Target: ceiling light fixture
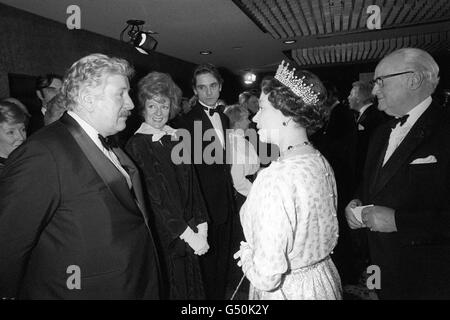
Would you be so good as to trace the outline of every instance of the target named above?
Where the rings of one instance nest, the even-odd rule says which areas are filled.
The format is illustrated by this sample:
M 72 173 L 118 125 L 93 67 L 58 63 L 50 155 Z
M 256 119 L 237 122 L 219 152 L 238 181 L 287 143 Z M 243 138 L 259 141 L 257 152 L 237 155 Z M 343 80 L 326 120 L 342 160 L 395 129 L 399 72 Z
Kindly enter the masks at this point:
M 256 75 L 253 73 L 249 71 L 244 74 L 244 83 L 248 85 L 249 85 L 253 84 L 256 80 Z
M 200 51 L 200 54 L 203 55 L 208 55 L 212 54 L 212 52 L 208 50 L 207 50 Z
M 120 40 L 130 44 L 134 46 L 138 51 L 144 54 L 148 54 L 150 52 L 155 50 L 157 46 L 158 41 L 151 36 L 153 34 L 157 34 L 157 32 L 149 31 L 142 31 L 143 26 L 146 22 L 142 20 L 128 20 L 127 25 L 122 31 L 120 35 Z M 124 33 L 128 30 L 127 35 L 128 33 L 129 39 L 124 41 Z
M 296 40 L 292 39 L 288 40 L 284 40 L 283 42 L 286 44 L 291 44 L 296 43 Z

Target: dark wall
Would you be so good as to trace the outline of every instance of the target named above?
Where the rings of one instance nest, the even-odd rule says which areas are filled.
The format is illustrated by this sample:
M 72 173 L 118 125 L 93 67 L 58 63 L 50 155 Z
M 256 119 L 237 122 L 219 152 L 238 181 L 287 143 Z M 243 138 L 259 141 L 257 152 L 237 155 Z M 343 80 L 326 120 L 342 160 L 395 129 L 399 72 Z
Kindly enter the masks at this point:
M 10 94 L 8 78 L 8 74 L 12 74 L 36 76 L 41 74 L 54 73 L 63 75 L 65 71 L 73 62 L 86 55 L 97 52 L 124 58 L 131 62 L 136 70 L 135 82 L 150 71 L 159 71 L 169 73 L 183 91 L 184 95 L 190 97 L 193 93 L 191 87 L 191 75 L 196 65 L 179 59 L 155 52 L 147 56 L 139 53 L 132 47 L 120 41 L 83 30 L 68 30 L 65 25 L 0 3 L 0 98 Z M 240 88 L 235 85 L 234 75 L 225 71 L 226 84 L 223 91 L 227 101 L 239 92 Z

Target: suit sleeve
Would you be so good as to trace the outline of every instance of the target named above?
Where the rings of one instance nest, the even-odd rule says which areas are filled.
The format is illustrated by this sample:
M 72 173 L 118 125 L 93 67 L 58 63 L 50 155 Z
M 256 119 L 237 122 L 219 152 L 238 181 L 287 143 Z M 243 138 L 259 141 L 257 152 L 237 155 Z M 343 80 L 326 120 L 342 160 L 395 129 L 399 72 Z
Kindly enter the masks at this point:
M 192 190 L 191 192 L 192 196 L 192 205 L 193 215 L 196 225 L 205 222 L 211 222 L 208 215 L 204 198 L 203 198 L 198 179 L 194 169 L 193 165 L 188 165 L 189 174 L 191 182 Z
M 57 209 L 60 199 L 60 192 L 58 170 L 55 160 L 52 155 L 45 146 L 37 142 L 33 141 L 22 146 L 12 153 L 0 178 L 0 297 L 16 297 L 20 289 L 21 281 L 26 271 L 28 261 L 33 249 L 37 243 L 42 232 Z

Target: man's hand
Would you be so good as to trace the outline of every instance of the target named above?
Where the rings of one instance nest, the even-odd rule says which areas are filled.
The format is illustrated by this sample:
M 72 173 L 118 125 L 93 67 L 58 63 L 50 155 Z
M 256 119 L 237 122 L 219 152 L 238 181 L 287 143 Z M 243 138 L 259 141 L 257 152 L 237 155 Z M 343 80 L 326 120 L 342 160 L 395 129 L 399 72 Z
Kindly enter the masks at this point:
M 359 199 L 353 199 L 353 200 L 349 202 L 349 203 L 345 209 L 345 213 L 347 221 L 348 224 L 351 229 L 357 229 L 366 227 L 362 224 L 362 223 L 357 220 L 353 213 L 352 209 L 363 204 L 362 203 Z
M 387 207 L 379 206 L 368 207 L 363 209 L 362 214 L 362 218 L 363 222 L 371 231 L 382 232 L 396 232 L 397 230 L 395 222 L 395 210 Z

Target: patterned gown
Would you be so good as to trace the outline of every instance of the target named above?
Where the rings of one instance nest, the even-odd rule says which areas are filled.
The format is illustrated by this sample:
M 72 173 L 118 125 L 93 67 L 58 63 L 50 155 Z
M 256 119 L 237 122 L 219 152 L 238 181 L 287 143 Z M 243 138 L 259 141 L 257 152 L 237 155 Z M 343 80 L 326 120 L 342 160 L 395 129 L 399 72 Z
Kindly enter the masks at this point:
M 323 156 L 316 149 L 313 153 L 298 155 L 274 162 L 260 173 L 254 183 L 249 195 L 240 212 L 241 221 L 248 247 L 248 259 L 243 260 L 243 269 L 251 283 L 249 295 L 249 299 L 286 299 L 290 300 L 311 299 L 342 299 L 342 290 L 338 272 L 329 256 L 338 241 L 338 224 L 336 214 L 336 187 L 332 169 Z

